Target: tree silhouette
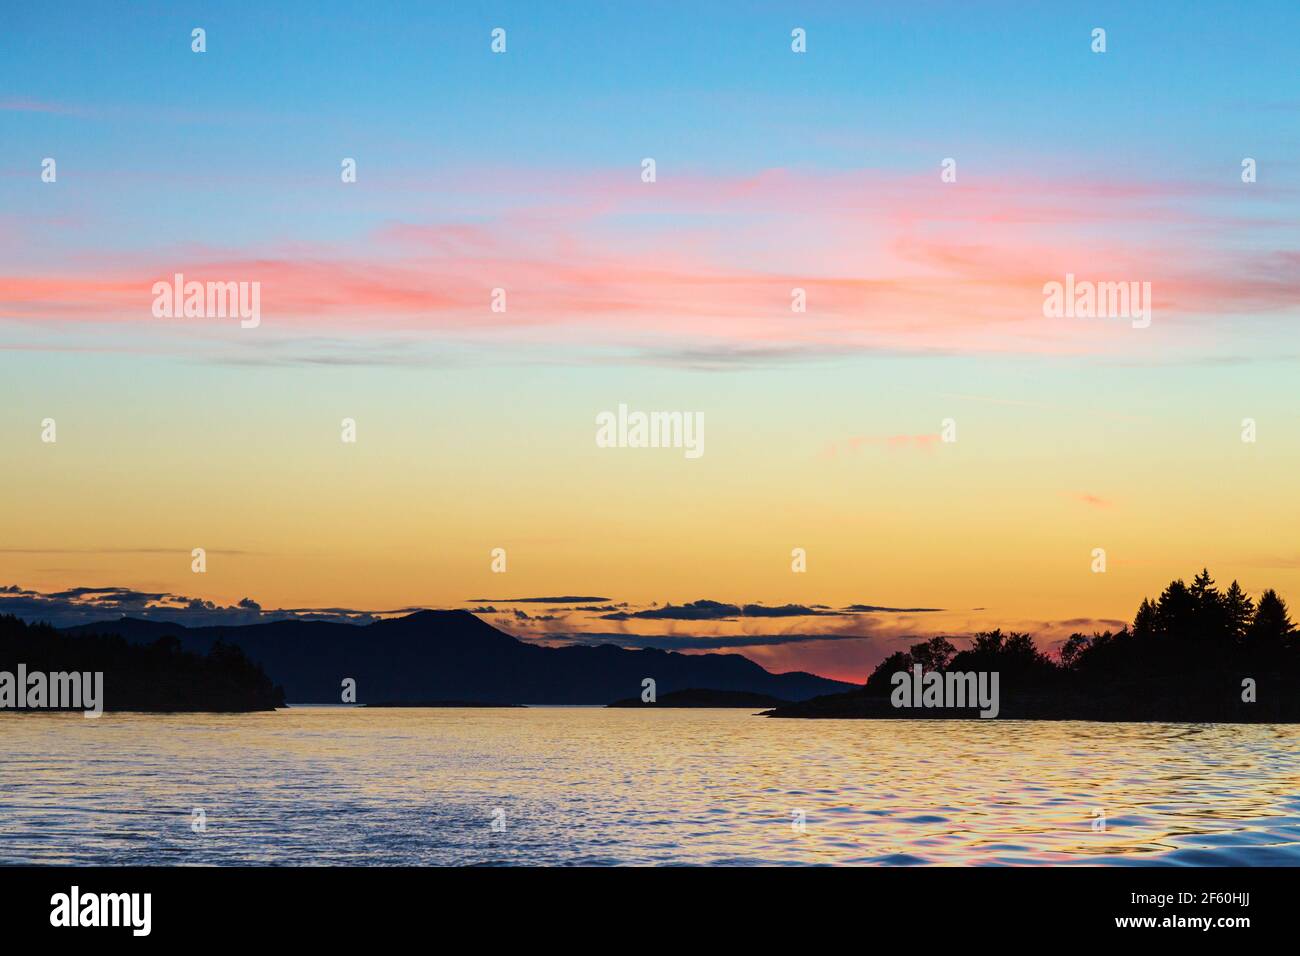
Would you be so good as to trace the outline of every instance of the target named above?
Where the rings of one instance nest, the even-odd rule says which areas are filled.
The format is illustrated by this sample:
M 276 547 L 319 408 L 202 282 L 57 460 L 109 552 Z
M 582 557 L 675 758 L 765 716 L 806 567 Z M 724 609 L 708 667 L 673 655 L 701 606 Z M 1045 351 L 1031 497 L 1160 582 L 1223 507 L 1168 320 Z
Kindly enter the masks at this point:
M 1224 607 L 1229 635 L 1233 641 L 1238 643 L 1244 640 L 1255 615 L 1254 602 L 1241 588 L 1235 578 L 1224 597 Z
M 1165 640 L 1180 638 L 1184 640 L 1194 635 L 1197 627 L 1197 614 L 1199 602 L 1181 579 L 1176 579 L 1170 583 L 1162 593 L 1156 603 L 1156 637 Z
M 1259 648 L 1282 648 L 1294 634 L 1294 626 L 1289 617 L 1287 606 L 1274 590 L 1268 589 L 1261 595 L 1256 613 L 1247 630 L 1247 641 Z
M 913 663 L 920 664 L 924 671 L 938 670 L 942 671 L 946 668 L 957 650 L 945 637 L 937 636 L 926 642 L 913 645 L 910 649 L 910 657 Z
M 1064 643 L 1060 651 L 1060 660 L 1063 667 L 1070 669 L 1075 667 L 1081 654 L 1086 650 L 1091 643 L 1091 639 L 1080 633 L 1073 633 Z
M 1158 614 L 1156 606 L 1149 599 L 1144 598 L 1135 617 L 1132 630 L 1134 635 L 1140 638 L 1151 638 L 1156 636 L 1157 630 L 1157 620 Z
M 876 668 L 868 679 L 866 686 L 869 690 L 877 692 L 887 692 L 891 686 L 890 679 L 894 673 L 909 671 L 913 663 L 911 656 L 904 652 L 894 652 L 883 660 Z
M 999 672 L 1006 699 L 1037 699 L 1037 713 L 1059 715 L 1062 711 L 1107 719 L 1300 720 L 1300 635 L 1282 598 L 1270 588 L 1255 603 L 1235 580 L 1222 592 L 1205 567 L 1187 585 L 1181 578 L 1170 582 L 1155 600 L 1143 598 L 1130 628 L 1088 636 L 1075 632 L 1062 644 L 1057 660 L 1040 652 L 1029 634 L 991 630 L 965 637 L 937 638 L 913 645 L 908 654 L 894 653 L 877 667 L 864 687 L 867 694 L 888 690 L 890 675 L 918 663 L 927 670 Z M 1245 678 L 1255 681 L 1260 693 L 1256 701 L 1243 701 L 1242 688 Z

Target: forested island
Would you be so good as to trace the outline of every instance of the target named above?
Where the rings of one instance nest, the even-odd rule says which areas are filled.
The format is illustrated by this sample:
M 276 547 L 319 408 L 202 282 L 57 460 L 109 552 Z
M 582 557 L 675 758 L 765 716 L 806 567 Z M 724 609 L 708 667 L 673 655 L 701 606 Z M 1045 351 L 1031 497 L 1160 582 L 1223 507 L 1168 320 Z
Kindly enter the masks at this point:
M 43 624 L 29 624 L 11 615 L 0 616 L 0 673 L 18 674 L 20 666 L 25 674 L 102 674 L 102 706 L 105 711 L 194 712 L 234 712 L 267 711 L 284 706 L 283 691 L 268 678 L 260 666 L 250 661 L 238 647 L 218 642 L 204 654 L 184 651 L 176 637 L 164 636 L 148 644 L 131 643 L 116 635 L 70 634 Z
M 1181 579 L 1171 582 L 1155 600 L 1144 599 L 1131 625 L 1114 633 L 1072 634 L 1054 658 L 1041 651 L 1030 634 L 996 630 L 975 634 L 968 647 L 959 651 L 947 637 L 935 637 L 882 660 L 862 688 L 778 707 L 765 713 L 772 717 L 877 718 L 979 718 L 972 708 L 897 706 L 892 693 L 901 682 L 894 675 L 919 669 L 924 674 L 998 674 L 999 718 L 1227 722 L 1300 722 L 1300 639 L 1283 599 L 1268 589 L 1254 602 L 1235 581 L 1221 591 L 1205 569 L 1188 585 Z

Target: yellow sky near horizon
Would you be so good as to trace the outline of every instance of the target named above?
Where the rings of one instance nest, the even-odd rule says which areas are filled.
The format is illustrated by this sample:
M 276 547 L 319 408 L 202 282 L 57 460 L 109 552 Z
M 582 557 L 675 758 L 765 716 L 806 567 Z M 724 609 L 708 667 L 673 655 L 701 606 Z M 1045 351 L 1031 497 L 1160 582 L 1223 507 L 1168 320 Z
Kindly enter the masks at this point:
M 1091 406 L 1077 401 L 1075 381 L 1005 379 L 1004 394 L 1034 398 L 1022 404 L 982 400 L 945 374 L 877 363 L 726 376 L 524 368 L 480 372 L 280 371 L 133 362 L 134 376 L 118 365 L 70 360 L 46 362 L 2 413 L 7 507 L 0 550 L 0 583 L 47 591 L 80 586 L 117 586 L 197 597 L 226 606 L 248 596 L 266 608 L 465 606 L 473 599 L 588 594 L 636 604 L 695 601 L 944 608 L 945 615 L 872 621 L 878 634 L 1004 626 L 1057 634 L 1065 621 L 1130 620 L 1139 600 L 1206 564 L 1221 581 L 1300 594 L 1300 563 L 1285 529 L 1300 527 L 1293 487 L 1297 458 L 1295 415 L 1264 388 L 1241 401 L 1264 421 L 1258 443 L 1242 443 L 1235 411 L 1171 374 L 1166 401 L 1133 408 L 1096 389 Z M 596 448 L 595 414 L 623 400 L 645 409 L 699 409 L 705 414 L 705 455 L 690 461 L 677 449 Z M 843 648 L 790 645 L 745 652 L 781 666 L 858 667 L 863 654 Z M 677 634 L 806 632 L 844 623 L 801 619 L 747 619 L 742 628 L 676 621 Z M 651 622 L 576 621 L 571 628 L 660 634 Z M 955 444 L 933 441 L 945 412 L 958 422 Z M 339 440 L 345 415 L 359 422 L 356 445 Z M 207 573 L 191 573 L 191 548 L 208 550 Z M 41 443 L 39 422 L 57 418 L 57 443 Z M 807 573 L 791 572 L 791 548 L 807 551 Z M 1107 573 L 1092 573 L 1092 548 L 1107 549 Z M 493 548 L 507 550 L 507 573 L 491 572 Z M 524 635 L 542 632 L 525 621 L 509 629 Z M 958 365 L 968 379 L 995 377 Z

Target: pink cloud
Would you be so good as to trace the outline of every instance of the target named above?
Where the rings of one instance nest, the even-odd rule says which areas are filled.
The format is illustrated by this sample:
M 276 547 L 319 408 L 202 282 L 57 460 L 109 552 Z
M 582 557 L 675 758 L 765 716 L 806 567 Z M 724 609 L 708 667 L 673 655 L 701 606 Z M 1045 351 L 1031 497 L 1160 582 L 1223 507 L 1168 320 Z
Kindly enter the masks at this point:
M 1300 251 L 1257 247 L 1245 258 L 1194 238 L 1221 218 L 1188 199 L 1220 198 L 1227 188 L 1015 179 L 1009 183 L 940 184 L 937 178 L 899 178 L 875 171 L 813 175 L 777 169 L 746 177 L 665 176 L 655 185 L 607 172 L 581 177 L 488 170 L 440 184 L 468 196 L 491 192 L 499 209 L 484 222 L 392 222 L 356 243 L 326 245 L 295 242 L 242 254 L 201 253 L 140 255 L 128 263 L 42 275 L 0 275 L 0 317 L 43 321 L 159 322 L 150 313 L 152 283 L 182 271 L 187 279 L 261 282 L 264 325 L 292 332 L 400 330 L 430 336 L 483 341 L 506 334 L 525 344 L 627 348 L 800 351 L 892 350 L 1085 354 L 1148 350 L 1159 337 L 1173 349 L 1208 344 L 1212 330 L 1187 325 L 1194 315 L 1294 311 L 1300 300 Z M 1156 313 L 1152 329 L 1136 331 L 1123 322 L 1045 319 L 1042 286 L 1069 273 L 1099 281 L 1150 281 Z M 507 290 L 507 311 L 490 310 L 492 289 Z M 790 309 L 795 288 L 806 293 L 806 312 Z M 515 196 L 526 179 L 528 195 Z
M 1075 492 L 1069 495 L 1072 499 L 1096 508 L 1108 508 L 1113 507 L 1114 503 L 1107 499 L 1088 493 Z
M 935 449 L 940 441 L 941 435 L 937 434 L 899 434 L 884 436 L 853 436 L 842 443 L 832 443 L 824 450 L 823 457 L 833 458 L 842 452 L 848 454 L 858 454 L 864 447 L 873 446 L 896 450 L 912 449 L 929 452 Z

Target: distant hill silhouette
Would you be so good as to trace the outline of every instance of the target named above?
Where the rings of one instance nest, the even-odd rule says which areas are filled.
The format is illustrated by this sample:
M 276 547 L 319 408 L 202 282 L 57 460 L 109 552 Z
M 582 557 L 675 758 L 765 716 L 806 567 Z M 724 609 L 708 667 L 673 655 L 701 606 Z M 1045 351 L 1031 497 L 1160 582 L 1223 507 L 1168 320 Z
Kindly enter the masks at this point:
M 947 638 L 937 637 L 884 659 L 861 688 L 775 708 L 768 716 L 919 719 L 960 717 L 977 719 L 975 711 L 892 706 L 892 675 L 919 665 L 923 672 L 999 673 L 1000 718 L 1224 722 L 1300 722 L 1300 640 L 1283 601 L 1272 589 L 1263 592 L 1257 605 L 1235 582 L 1222 592 L 1205 569 L 1189 584 L 1175 579 L 1155 601 L 1143 600 L 1131 628 L 1089 636 L 1074 634 L 1064 643 L 1058 661 L 1040 652 L 1029 634 L 994 631 L 976 634 L 969 648 L 959 652 Z
M 164 634 L 144 642 L 132 642 L 117 636 L 60 632 L 42 624 L 28 624 L 11 615 L 0 616 L 0 670 L 16 674 L 19 663 L 25 665 L 28 672 L 103 672 L 103 710 L 108 711 L 207 711 L 226 712 L 271 710 L 284 704 L 283 693 L 239 649 L 215 640 L 201 653 L 184 651 L 176 637 Z
M 639 696 L 619 700 L 607 705 L 612 708 L 670 709 L 677 708 L 729 708 L 758 709 L 775 707 L 789 702 L 767 695 L 741 691 L 723 691 L 693 688 L 659 695 L 654 703 L 646 702 Z
M 504 704 L 601 704 L 642 693 L 642 679 L 653 678 L 659 695 L 692 688 L 750 692 L 793 701 L 849 689 L 852 685 L 801 672 L 773 674 L 743 656 L 732 654 L 683 654 L 654 649 L 630 650 L 609 645 L 550 648 L 524 642 L 498 630 L 465 610 L 425 611 L 363 625 L 307 621 L 284 621 L 241 626 L 184 627 L 176 624 L 131 619 L 76 626 L 63 631 L 72 634 L 116 634 L 131 642 L 152 642 L 163 636 L 177 639 L 183 648 L 203 654 L 219 641 L 240 648 L 282 687 L 289 703 L 340 703 L 341 682 L 348 677 L 357 681 L 357 702 L 462 700 Z

